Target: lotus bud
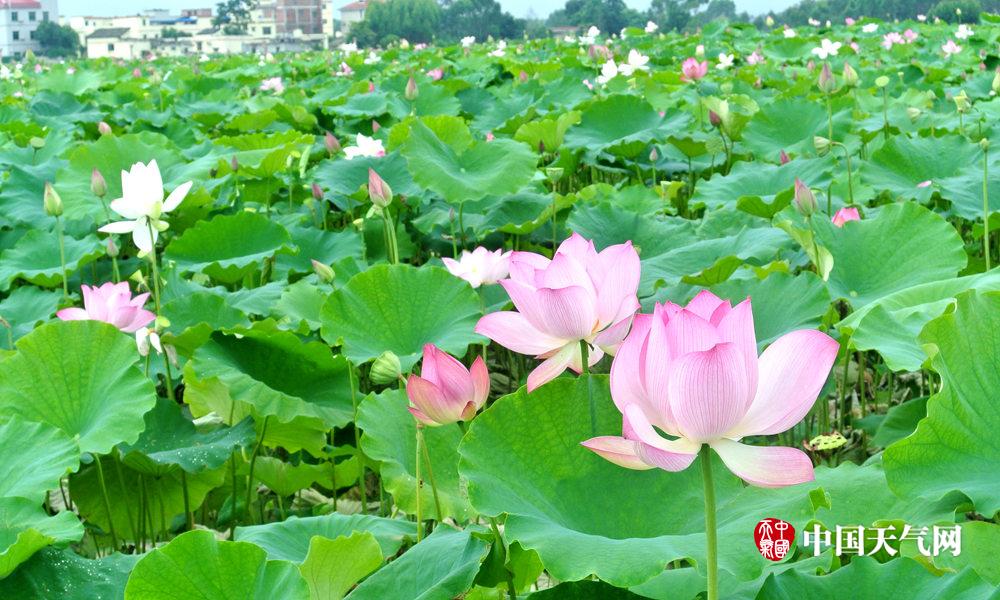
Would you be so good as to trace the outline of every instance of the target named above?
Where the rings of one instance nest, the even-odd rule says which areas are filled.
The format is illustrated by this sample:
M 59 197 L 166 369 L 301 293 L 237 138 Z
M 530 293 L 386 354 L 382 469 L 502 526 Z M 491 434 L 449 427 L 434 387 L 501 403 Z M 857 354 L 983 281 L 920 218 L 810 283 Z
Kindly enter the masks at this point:
M 239 168 L 239 163 L 238 159 L 235 155 L 231 158 L 230 165 L 231 169 L 234 173 L 238 172 Z
M 814 136 L 813 140 L 815 149 L 816 149 L 819 156 L 825 156 L 830 150 L 832 143 L 832 141 L 827 138 L 820 136 Z
M 413 76 L 410 76 L 406 85 L 404 94 L 406 99 L 412 101 L 416 99 L 419 95 L 419 91 L 415 80 Z
M 401 364 L 397 355 L 390 351 L 385 351 L 378 357 L 374 361 L 369 373 L 369 377 L 373 383 L 380 385 L 387 385 L 397 381 L 401 375 Z
M 713 110 L 709 110 L 709 120 L 711 125 L 718 128 L 721 124 L 721 119 L 717 113 Z
M 561 179 L 564 173 L 564 169 L 560 167 L 552 167 L 544 169 L 547 177 L 551 183 L 555 183 Z
M 884 88 L 888 86 L 890 79 L 886 76 L 883 75 L 875 79 L 875 85 L 880 88 Z
M 372 132 L 373 134 L 378 132 L 381 128 L 381 126 L 376 120 L 372 120 Z
M 93 194 L 99 198 L 103 198 L 107 192 L 107 185 L 105 179 L 98 169 L 94 168 L 92 171 L 91 182 L 91 190 Z
M 114 236 L 108 236 L 106 243 L 106 253 L 108 257 L 115 258 L 119 255 L 119 249 L 117 245 L 114 240 Z
M 369 179 L 368 190 L 369 196 L 373 204 L 380 208 L 384 208 L 390 205 L 393 197 L 391 188 L 388 183 L 383 180 L 373 169 L 369 168 Z
M 43 198 L 43 206 L 45 211 L 49 216 L 58 217 L 63 214 L 63 205 L 61 199 L 50 182 L 45 183 Z
M 103 136 L 112 134 L 112 128 L 108 123 L 104 121 L 100 121 L 97 126 L 99 134 Z
M 334 270 L 328 265 L 320 262 L 312 258 L 311 263 L 314 272 L 322 282 L 329 283 L 333 281 L 335 276 Z
M 338 139 L 330 132 L 328 130 L 325 134 L 324 144 L 328 153 L 331 157 L 337 153 L 341 150 L 341 146 Z
M 807 218 L 814 214 L 818 208 L 816 199 L 811 189 L 803 182 L 796 177 L 794 184 L 794 200 L 798 211 Z
M 1000 94 L 1000 69 L 995 74 L 991 84 L 991 90 L 996 94 Z
M 651 163 L 654 163 L 658 161 L 659 156 L 656 148 L 654 146 L 650 151 L 649 155 L 649 159 Z
M 916 120 L 922 113 L 921 109 L 914 107 L 908 107 L 906 110 L 908 117 L 912 120 Z
M 529 78 L 527 73 L 526 72 L 522 70 L 519 74 L 519 79 L 521 83 L 525 83 L 527 82 Z
M 311 186 L 311 190 L 313 199 L 317 201 L 323 200 L 324 195 L 322 189 L 317 182 L 313 182 Z
M 979 145 L 981 149 L 985 152 L 989 150 L 990 143 L 988 138 L 984 137 L 979 141 Z
M 852 88 L 857 86 L 859 83 L 859 75 L 848 62 L 844 62 L 843 74 L 844 84 L 848 87 Z
M 765 25 L 768 27 L 773 27 L 775 22 L 772 16 L 768 15 L 765 19 Z
M 836 82 L 828 62 L 823 65 L 818 78 L 818 87 L 824 94 L 832 94 L 836 89 Z
M 779 157 L 780 164 L 783 165 L 788 164 L 791 160 L 787 153 L 782 149 L 780 152 Z
M 29 144 L 34 150 L 38 150 L 43 149 L 46 143 L 44 138 L 34 136 L 29 139 Z

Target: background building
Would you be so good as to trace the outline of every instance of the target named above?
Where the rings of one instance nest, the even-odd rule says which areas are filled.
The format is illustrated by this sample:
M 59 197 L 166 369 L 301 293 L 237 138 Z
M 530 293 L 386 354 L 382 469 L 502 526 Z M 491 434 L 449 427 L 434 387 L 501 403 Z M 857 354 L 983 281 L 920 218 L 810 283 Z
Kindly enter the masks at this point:
M 28 50 L 36 51 L 40 48 L 35 40 L 35 31 L 40 23 L 50 20 L 58 20 L 58 11 L 57 0 L 0 0 L 0 58 L 17 57 L 24 55 Z

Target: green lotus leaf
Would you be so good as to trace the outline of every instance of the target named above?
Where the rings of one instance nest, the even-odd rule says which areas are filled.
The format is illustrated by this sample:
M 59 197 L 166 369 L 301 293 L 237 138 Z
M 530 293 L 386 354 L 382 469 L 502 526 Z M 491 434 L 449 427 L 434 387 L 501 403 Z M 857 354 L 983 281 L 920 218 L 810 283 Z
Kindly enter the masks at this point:
M 927 414 L 927 397 L 918 397 L 889 408 L 871 440 L 873 444 L 883 448 L 912 434 L 918 424 Z
M 571 127 L 565 135 L 565 146 L 572 149 L 584 149 L 592 156 L 601 151 L 629 158 L 635 157 L 654 141 L 665 139 L 670 132 L 665 119 L 645 100 L 637 96 L 616 94 L 595 102 L 583 110 L 579 124 Z
M 488 195 L 502 195 L 516 192 L 530 181 L 535 171 L 537 157 L 526 145 L 510 140 L 500 139 L 489 142 L 476 142 L 467 149 L 457 151 L 440 139 L 423 122 L 414 122 L 411 126 L 410 136 L 400 151 L 407 159 L 410 172 L 415 182 L 439 194 L 447 201 L 455 204 L 478 199 Z
M 984 521 L 968 521 L 961 524 L 962 550 L 957 556 L 947 551 L 940 552 L 934 559 L 935 566 L 960 571 L 968 565 L 983 579 L 995 586 L 1000 586 L 1000 566 L 996 560 L 997 553 L 1000 549 L 1000 525 Z M 1000 598 L 1000 591 L 995 595 Z
M 145 429 L 134 444 L 121 444 L 119 448 L 124 464 L 139 472 L 156 477 L 179 468 L 189 473 L 197 473 L 218 468 L 224 465 L 235 449 L 250 447 L 256 437 L 252 421 L 248 418 L 232 427 L 226 427 L 206 432 L 199 432 L 191 421 L 183 415 L 181 408 L 174 402 L 160 398 L 153 409 L 144 415 Z
M 268 560 L 263 549 L 245 542 L 217 541 L 213 533 L 206 531 L 191 531 L 177 537 L 167 544 L 150 552 L 141 558 L 130 575 L 125 590 L 125 600 L 166 600 L 181 597 L 193 600 L 272 600 L 279 597 L 285 600 L 310 600 L 308 585 L 293 564 L 285 561 Z
M 369 176 L 368 169 L 373 169 L 388 183 L 395 194 L 408 197 L 421 194 L 423 190 L 415 184 L 403 156 L 398 152 L 389 152 L 385 157 L 358 157 L 351 160 L 340 158 L 323 161 L 316 170 L 316 179 L 322 188 L 338 196 L 350 196 L 358 192 L 361 187 L 367 185 Z
M 251 325 L 247 316 L 237 308 L 222 295 L 206 291 L 194 291 L 176 297 L 163 303 L 160 313 L 167 318 L 170 324 L 167 334 L 162 336 L 165 342 L 176 347 L 181 354 L 189 356 L 200 346 L 208 340 L 212 332 L 217 330 Z
M 794 155 L 815 154 L 813 139 L 815 135 L 827 136 L 829 123 L 826 107 L 821 103 L 802 98 L 779 100 L 766 104 L 762 103 L 760 111 L 755 114 L 743 133 L 743 144 L 753 151 L 758 159 L 777 163 L 781 151 Z M 836 118 L 834 139 L 843 139 L 842 126 L 847 124 L 843 118 Z
M 235 540 L 250 542 L 264 548 L 271 559 L 301 563 L 307 559 L 310 540 L 319 537 L 331 540 L 357 532 L 367 532 L 372 534 L 380 546 L 382 555 L 391 556 L 396 554 L 405 540 L 415 538 L 416 528 L 415 523 L 397 519 L 391 519 L 369 515 L 332 513 L 322 516 L 300 518 L 293 516 L 283 521 L 259 525 L 236 528 Z
M 23 419 L 48 423 L 75 437 L 82 452 L 107 453 L 119 442 L 135 442 L 144 427 L 143 415 L 154 406 L 156 395 L 152 383 L 137 368 L 140 359 L 133 339 L 106 323 L 94 321 L 69 321 L 45 324 L 18 341 L 16 354 L 0 363 L 0 415 L 20 415 Z
M 55 597 L 64 600 L 93 600 L 97 599 L 122 600 L 127 578 L 139 556 L 116 553 L 97 559 L 83 558 L 71 550 L 60 550 L 45 547 L 24 563 L 11 575 L 0 581 L 0 593 L 3 597 L 27 600 L 48 600 Z
M 783 165 L 755 162 L 741 162 L 736 164 L 727 175 L 716 173 L 708 182 L 699 182 L 691 200 L 692 204 L 703 204 L 710 209 L 733 205 L 754 215 L 769 218 L 788 205 L 792 198 L 790 194 L 779 196 L 793 187 L 796 177 L 812 188 L 824 189 L 830 183 L 830 173 L 833 166 L 829 158 L 797 159 Z
M 415 514 L 416 508 L 416 421 L 407 408 L 410 404 L 404 391 L 388 390 L 380 394 L 367 396 L 359 407 L 357 424 L 364 430 L 361 442 L 365 455 L 382 463 L 380 468 L 385 488 L 394 495 L 395 504 L 408 513 Z M 459 478 L 457 446 L 463 435 L 456 423 L 445 426 L 424 428 L 424 437 L 430 457 L 431 466 L 444 516 L 452 516 L 460 520 L 469 518 L 473 515 Z M 425 518 L 436 518 L 434 498 L 429 481 L 427 462 L 421 458 L 423 487 L 420 496 Z
M 7 322 L 10 329 L 10 339 L 16 341 L 33 330 L 38 323 L 46 321 L 56 312 L 62 295 L 58 292 L 42 290 L 34 287 L 24 286 L 13 290 L 7 298 L 0 302 L 0 316 Z M 6 328 L 1 324 L 0 328 Z
M 243 276 L 259 268 L 262 262 L 279 254 L 291 254 L 297 251 L 291 242 L 289 234 L 281 225 L 259 213 L 243 212 L 231 215 L 219 215 L 208 221 L 200 222 L 169 243 L 164 253 L 164 259 L 175 263 L 181 272 L 202 272 L 223 283 L 233 283 L 241 280 Z
M 788 332 L 800 329 L 815 329 L 820 323 L 822 318 L 829 308 L 830 297 L 821 279 L 813 273 L 808 271 L 794 276 L 780 272 L 772 273 L 764 279 L 754 277 L 730 280 L 712 287 L 712 291 L 723 298 L 729 299 L 734 305 L 748 297 L 752 300 L 754 324 L 758 345 L 762 347 Z M 793 303 L 787 303 L 790 298 L 796 299 Z
M 1000 383 L 1000 376 L 994 366 L 1000 358 L 1000 292 L 979 293 L 971 291 L 958 296 L 956 309 L 930 321 L 919 337 L 924 344 L 933 346 L 932 366 L 943 379 L 942 389 L 927 402 L 927 417 L 919 423 L 914 434 L 888 447 L 883 455 L 889 484 L 897 494 L 913 497 L 938 498 L 953 490 L 960 490 L 971 499 L 977 512 L 990 518 L 1000 510 L 1000 489 L 996 484 L 996 465 L 1000 458 L 1000 440 L 996 435 L 1000 422 L 1000 412 L 995 410 L 995 391 Z
M 860 174 L 861 180 L 878 190 L 887 190 L 895 197 L 905 200 L 914 199 L 923 202 L 928 201 L 935 190 L 935 186 L 917 187 L 925 181 L 935 182 L 958 175 L 971 164 L 981 164 L 980 151 L 976 145 L 959 136 L 910 138 L 905 136 L 890 137 L 883 146 L 873 153 L 870 159 L 862 164 Z M 977 189 L 981 190 L 981 179 Z
M 288 230 L 293 244 L 300 250 L 295 254 L 278 254 L 276 262 L 276 271 L 283 274 L 290 273 L 312 273 L 312 260 L 329 265 L 346 258 L 363 259 L 364 249 L 361 235 L 354 230 L 330 231 L 313 228 L 292 227 Z
M 817 241 L 831 252 L 834 263 L 828 277 L 828 285 L 832 297 L 845 299 L 855 308 L 859 308 L 894 292 L 916 285 L 955 277 L 966 264 L 967 259 L 961 237 L 947 221 L 917 203 L 905 202 L 883 206 L 874 216 L 866 215 L 865 220 L 848 222 L 842 227 L 838 227 L 824 219 L 813 219 Z
M 302 418 L 330 428 L 345 426 L 354 416 L 347 370 L 349 366 L 343 356 L 333 356 L 326 346 L 317 342 L 303 342 L 293 333 L 258 326 L 250 329 L 240 329 L 237 334 L 213 333 L 210 339 L 195 352 L 190 364 L 193 374 L 200 380 L 216 378 L 227 387 L 232 399 L 252 406 L 257 419 L 271 417 L 280 422 L 288 423 L 297 418 Z
M 17 416 L 0 419 L 0 497 L 20 497 L 40 502 L 44 499 L 48 490 L 56 488 L 61 477 L 79 466 L 80 452 L 75 442 L 62 431 L 48 424 L 26 421 Z
M 482 338 L 474 333 L 475 323 L 481 315 L 479 298 L 471 287 L 442 268 L 424 266 L 419 269 L 408 265 L 379 265 L 354 276 L 347 284 L 330 295 L 321 313 L 323 339 L 332 345 L 343 345 L 343 354 L 355 364 L 365 363 L 390 350 L 399 357 L 405 373 L 419 360 L 424 344 L 431 343 L 454 355 L 463 356 L 469 344 L 480 342 Z
M 17 567 L 43 548 L 53 545 L 64 546 L 80 540 L 84 533 L 83 526 L 72 512 L 64 511 L 52 516 L 48 515 L 43 508 L 34 501 L 17 497 L 0 497 L 0 580 L 12 573 Z
M 39 229 L 34 229 L 25 234 L 14 246 L 0 253 L 0 289 L 7 290 L 15 279 L 22 279 L 38 286 L 54 288 L 61 285 L 63 277 L 57 234 Z M 76 273 L 84 266 L 101 257 L 104 253 L 102 245 L 95 235 L 89 235 L 79 240 L 67 235 L 64 239 L 67 278 Z
M 310 331 L 318 331 L 321 326 L 321 316 L 322 308 L 327 299 L 327 294 L 317 286 L 305 280 L 301 280 L 287 287 L 281 298 L 274 306 L 274 316 L 283 319 L 291 324 L 291 329 L 304 333 Z M 300 330 L 304 326 L 304 331 Z
M 301 490 L 309 488 L 318 483 L 328 488 L 332 488 L 334 473 L 333 466 L 328 462 L 322 462 L 318 464 L 303 463 L 297 464 L 291 464 L 276 457 L 260 456 L 255 461 L 254 477 L 270 489 L 280 496 L 287 497 Z
M 469 532 L 456 530 L 443 524 L 438 526 L 432 534 L 409 550 L 402 556 L 381 569 L 364 581 L 347 596 L 351 600 L 381 600 L 399 595 L 399 590 L 406 590 L 407 597 L 424 599 L 439 598 L 452 598 L 464 594 L 471 586 L 478 570 L 489 549 L 489 545 Z
M 379 544 L 370 532 L 355 532 L 349 537 L 339 537 L 333 540 L 316 536 L 311 541 L 307 558 L 300 567 L 300 571 L 309 585 L 311 600 L 341 600 L 356 583 L 379 567 L 384 560 Z

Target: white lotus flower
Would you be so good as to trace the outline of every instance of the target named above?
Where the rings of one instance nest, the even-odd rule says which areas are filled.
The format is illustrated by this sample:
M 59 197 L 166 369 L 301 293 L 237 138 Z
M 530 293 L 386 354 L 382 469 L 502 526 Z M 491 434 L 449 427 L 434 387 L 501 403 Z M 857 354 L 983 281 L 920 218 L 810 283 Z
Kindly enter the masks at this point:
M 877 31 L 879 26 L 878 23 L 866 23 L 862 28 L 863 33 L 873 33 Z
M 658 29 L 658 25 L 652 21 L 648 21 L 645 27 L 645 32 L 649 34 L 655 33 Z
M 963 23 L 959 25 L 958 29 L 954 33 L 955 38 L 962 40 L 966 39 L 970 37 L 974 34 L 973 30 L 967 25 Z
M 467 36 L 462 38 L 461 42 L 462 48 L 469 48 L 474 44 L 476 40 L 475 36 Z
M 136 331 L 135 336 L 136 343 L 139 354 L 144 357 L 149 355 L 151 346 L 159 354 L 166 353 L 171 362 L 174 366 L 178 365 L 176 349 L 172 346 L 163 344 L 157 332 L 147 327 L 142 327 Z
M 813 18 L 808 18 L 808 23 L 810 26 L 817 27 L 821 24 L 820 21 Z
M 926 22 L 927 18 L 926 15 L 922 14 L 918 14 L 917 17 L 918 21 L 922 22 Z
M 641 54 L 633 48 L 629 53 L 627 61 L 618 67 L 620 73 L 625 76 L 631 76 L 637 71 L 648 71 L 649 68 L 647 64 L 650 60 L 649 57 Z
M 839 42 L 831 42 L 828 38 L 823 38 L 820 46 L 812 49 L 812 53 L 818 56 L 821 60 L 825 60 L 830 56 L 836 56 L 843 45 Z
M 192 186 L 192 182 L 188 181 L 175 188 L 165 200 L 162 178 L 156 161 L 152 160 L 146 165 L 136 162 L 128 172 L 122 171 L 122 197 L 114 200 L 110 204 L 110 208 L 127 220 L 110 223 L 100 228 L 101 232 L 118 234 L 131 233 L 135 244 L 140 250 L 147 253 L 153 250 L 159 233 L 166 230 L 170 225 L 160 218 L 176 208 L 184 199 Z
M 507 45 L 506 40 L 500 40 L 497 45 L 497 49 L 491 52 L 490 51 L 490 55 L 496 57 L 501 57 L 505 56 L 505 52 Z
M 0 65 L 0 79 L 4 80 L 8 80 L 12 77 L 12 73 L 10 69 L 5 65 Z
M 783 34 L 786 39 L 788 39 L 795 38 L 797 34 L 796 33 L 793 29 L 786 26 L 783 30 Z
M 591 26 L 588 30 L 586 34 L 579 37 L 579 42 L 584 45 L 593 45 L 596 41 L 601 32 L 597 27 Z
M 597 82 L 603 85 L 615 77 L 619 74 L 619 69 L 614 60 L 610 58 L 602 67 L 601 74 L 597 78 Z
M 364 64 L 369 65 L 376 64 L 381 62 L 381 58 L 375 50 L 370 50 L 369 53 L 364 60 Z
M 356 157 L 381 157 L 386 155 L 382 140 L 367 136 L 359 133 L 356 137 L 355 145 L 344 148 L 345 156 L 347 160 L 351 160 Z
M 718 58 L 718 62 L 715 67 L 720 70 L 725 70 L 733 66 L 735 56 L 732 54 L 719 53 Z
M 358 52 L 358 47 L 356 43 L 345 43 L 340 45 L 340 50 L 348 54 Z

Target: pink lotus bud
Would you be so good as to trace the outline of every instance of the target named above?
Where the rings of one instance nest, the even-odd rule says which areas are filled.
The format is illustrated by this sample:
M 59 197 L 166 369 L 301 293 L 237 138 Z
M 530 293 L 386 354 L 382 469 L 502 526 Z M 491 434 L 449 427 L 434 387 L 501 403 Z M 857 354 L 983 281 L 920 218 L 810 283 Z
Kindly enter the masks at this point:
M 412 101 L 416 99 L 419 95 L 419 91 L 415 80 L 413 76 L 410 76 L 406 85 L 404 95 L 407 100 Z
M 112 129 L 109 124 L 101 120 L 98 124 L 97 128 L 100 135 L 109 135 L 112 133 Z
M 373 93 L 375 90 L 375 86 L 373 82 L 369 81 L 368 88 L 368 93 Z
M 98 169 L 94 168 L 92 171 L 91 182 L 91 190 L 94 195 L 100 198 L 103 198 L 107 192 L 107 185 L 104 178 Z
M 815 213 L 818 207 L 815 197 L 811 189 L 803 182 L 796 177 L 794 185 L 794 201 L 799 212 L 804 216 L 808 218 Z
M 381 126 L 376 120 L 372 120 L 372 130 L 373 134 L 378 132 L 381 128 Z
M 715 111 L 709 110 L 709 120 L 711 125 L 718 128 L 721 124 L 721 119 Z
M 140 69 L 138 68 L 134 68 L 132 72 L 132 76 L 135 78 L 140 78 L 142 77 L 142 73 Z
M 421 375 L 410 375 L 405 388 L 411 404 L 409 410 L 418 422 L 428 426 L 438 426 L 472 419 L 476 413 L 486 402 L 490 387 L 489 374 L 482 357 L 477 357 L 471 368 L 467 368 L 459 361 L 431 344 L 424 345 Z
M 833 224 L 839 227 L 843 227 L 846 222 L 851 221 L 857 221 L 861 220 L 859 212 L 856 207 L 844 207 L 837 211 L 831 220 Z
M 529 80 L 528 75 L 525 71 L 521 70 L 519 74 L 519 79 L 521 83 L 525 83 Z
M 114 240 L 114 236 L 108 236 L 106 243 L 106 255 L 112 258 L 116 258 L 119 254 L 119 249 Z
M 780 152 L 779 157 L 780 164 L 783 165 L 788 164 L 791 160 L 786 152 L 782 149 Z
M 314 272 L 320 280 L 326 283 L 334 281 L 335 273 L 331 267 L 312 258 L 311 263 Z
M 231 169 L 234 173 L 239 171 L 239 163 L 238 159 L 235 155 L 231 157 L 230 165 Z
M 322 189 L 317 182 L 313 182 L 311 186 L 312 197 L 317 201 L 323 200 L 324 194 Z
M 486 141 L 489 142 L 493 141 L 495 138 L 494 134 L 490 131 L 489 133 L 488 131 L 485 137 Z
M 826 94 L 831 94 L 836 88 L 836 82 L 832 73 L 829 63 L 825 62 L 820 72 L 817 84 L 820 91 Z
M 369 168 L 369 179 L 368 190 L 369 196 L 373 204 L 381 208 L 387 207 L 392 201 L 393 196 L 392 191 L 388 183 L 383 180 L 373 169 Z
M 337 153 L 341 150 L 341 146 L 339 140 L 331 132 L 327 131 L 324 137 L 324 142 L 326 149 L 328 153 L 331 157 Z

